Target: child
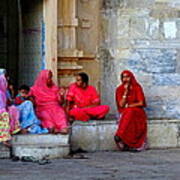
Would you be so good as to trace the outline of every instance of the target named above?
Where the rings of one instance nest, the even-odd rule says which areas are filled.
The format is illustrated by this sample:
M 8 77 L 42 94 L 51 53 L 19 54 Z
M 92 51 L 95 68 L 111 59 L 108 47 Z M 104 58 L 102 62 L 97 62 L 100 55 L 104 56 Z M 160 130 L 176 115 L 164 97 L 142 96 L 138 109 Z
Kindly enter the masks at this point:
M 34 134 L 48 133 L 48 131 L 46 128 L 42 128 L 41 125 L 40 121 L 35 114 L 33 104 L 30 100 L 29 93 L 30 88 L 26 85 L 21 85 L 18 91 L 18 94 L 15 99 L 15 103 L 20 112 L 20 122 L 23 134 L 27 133 Z
M 22 103 L 27 100 L 29 100 L 29 96 L 28 95 L 30 90 L 29 86 L 25 85 L 24 85 L 20 86 L 20 87 L 18 91 L 18 94 L 15 99 L 15 103 L 16 105 L 20 105 Z

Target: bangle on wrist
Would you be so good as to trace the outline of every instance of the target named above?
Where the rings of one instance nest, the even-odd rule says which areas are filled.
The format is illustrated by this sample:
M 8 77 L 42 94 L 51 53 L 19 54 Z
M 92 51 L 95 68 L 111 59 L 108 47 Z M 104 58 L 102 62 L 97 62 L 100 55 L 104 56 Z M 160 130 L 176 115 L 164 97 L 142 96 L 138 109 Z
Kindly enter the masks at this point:
M 125 98 L 128 96 L 124 95 L 121 97 L 125 99 Z
M 128 107 L 128 103 L 126 103 L 125 106 L 126 109 Z

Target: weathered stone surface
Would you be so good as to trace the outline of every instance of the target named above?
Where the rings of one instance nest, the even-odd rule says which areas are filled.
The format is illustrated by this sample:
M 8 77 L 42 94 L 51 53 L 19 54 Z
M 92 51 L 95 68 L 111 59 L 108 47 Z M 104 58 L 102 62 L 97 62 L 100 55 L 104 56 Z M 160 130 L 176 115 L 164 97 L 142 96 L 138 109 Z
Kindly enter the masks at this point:
M 178 141 L 179 129 L 180 121 L 178 120 L 158 120 L 154 121 L 149 121 L 148 132 L 148 137 L 149 147 L 152 148 L 158 148 L 179 147 Z
M 69 153 L 69 145 L 61 145 L 47 144 L 35 144 L 33 145 L 13 145 L 13 155 L 18 157 L 21 158 L 24 156 L 31 156 L 37 159 L 42 159 L 44 158 L 49 159 L 62 158 L 68 155 Z
M 112 121 L 101 121 L 79 122 L 75 122 L 73 125 L 71 141 L 72 150 L 78 150 L 80 149 L 89 152 L 95 151 L 110 150 L 117 150 L 117 148 L 114 142 L 114 135 L 116 131 L 118 126 L 115 120 L 110 120 Z M 155 119 L 157 120 L 148 120 L 148 143 L 150 148 L 157 148 L 180 147 L 179 129 L 180 125 L 180 120 L 161 120 Z
M 45 144 L 49 144 L 53 143 L 55 145 L 64 145 L 69 143 L 69 136 L 67 135 L 62 135 L 46 134 L 39 134 L 41 135 L 34 134 L 36 135 L 30 134 L 26 134 L 28 135 L 17 135 L 13 136 L 13 139 L 12 144 L 15 145 L 22 145 L 20 144 L 24 145 L 27 144 L 25 145 L 40 144 L 38 143 Z
M 10 149 L 1 144 L 0 145 L 0 159 L 6 158 L 10 158 Z
M 21 157 L 26 156 L 32 156 L 38 159 L 47 158 L 51 159 L 54 158 L 61 158 L 67 155 L 68 155 L 69 151 L 70 151 L 69 144 L 69 135 L 58 135 L 48 134 L 45 134 L 41 135 L 17 135 L 13 137 L 12 144 L 12 154 L 21 158 Z
M 179 51 L 180 44 L 179 35 L 179 1 L 173 0 L 141 1 L 133 1 L 104 0 L 104 8 L 102 12 L 102 17 L 106 23 L 103 23 L 103 29 L 106 30 L 103 43 L 100 49 L 100 57 L 102 65 L 102 83 L 101 83 L 103 103 L 108 103 L 111 107 L 111 113 L 116 113 L 116 106 L 114 100 L 114 95 L 116 87 L 119 85 L 120 81 L 119 73 L 125 69 L 131 70 L 135 75 L 144 88 L 148 104 L 147 111 L 149 118 L 176 118 L 180 119 L 180 115 L 179 111 L 180 107 L 179 99 L 180 73 L 179 66 L 180 68 Z M 172 88 L 174 88 L 173 94 L 170 93 Z M 165 89 L 166 95 L 162 95 L 164 92 Z
M 116 130 L 116 125 L 115 121 L 92 121 L 84 123 L 82 122 L 76 122 L 73 124 L 71 140 L 70 143 L 71 141 L 72 150 L 75 151 L 79 149 L 86 151 L 92 152 L 93 151 L 112 150 L 117 149 L 113 139 L 114 139 L 114 134 Z

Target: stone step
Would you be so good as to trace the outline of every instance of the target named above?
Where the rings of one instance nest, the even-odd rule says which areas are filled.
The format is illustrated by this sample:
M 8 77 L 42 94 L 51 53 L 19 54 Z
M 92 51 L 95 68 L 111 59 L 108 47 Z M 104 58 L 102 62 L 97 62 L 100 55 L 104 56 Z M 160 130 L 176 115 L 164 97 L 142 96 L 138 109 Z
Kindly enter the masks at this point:
M 27 134 L 29 135 L 16 135 L 13 137 L 12 144 L 12 155 L 17 156 L 20 158 L 24 156 L 32 156 L 36 158 L 37 159 L 48 158 L 46 159 L 61 158 L 69 154 L 70 149 L 69 142 L 69 135 L 55 135 L 51 134 L 35 135 L 31 135 Z
M 24 156 L 31 156 L 37 159 L 42 159 L 44 158 L 49 159 L 62 158 L 68 155 L 70 150 L 69 145 L 60 145 L 48 144 L 50 145 L 44 144 L 36 144 L 32 145 L 14 145 L 12 149 L 12 154 L 15 156 L 19 156 L 17 157 L 22 158 Z
M 10 158 L 10 149 L 6 147 L 2 144 L 0 144 L 0 159 L 6 158 Z
M 89 152 L 96 151 L 113 150 L 117 150 L 117 148 L 114 142 L 114 135 L 117 129 L 117 125 L 115 120 L 101 121 L 92 120 L 92 121 L 87 122 L 83 122 L 77 121 L 73 124 L 71 140 L 70 139 L 72 150 L 75 151 L 81 149 L 81 150 Z M 148 123 L 148 143 L 150 148 L 176 148 L 180 147 L 180 120 L 149 120 Z
M 44 144 L 51 144 L 53 142 L 54 145 L 60 145 L 60 144 L 64 145 L 69 144 L 69 135 L 63 135 L 57 134 L 59 135 L 49 134 L 38 134 L 40 135 L 35 134 L 31 135 L 33 134 L 28 134 L 26 135 L 17 135 L 13 136 L 13 140 L 12 142 L 14 145 L 19 144 L 19 145 L 22 144 L 22 145 L 24 144 L 28 145 L 41 143 Z

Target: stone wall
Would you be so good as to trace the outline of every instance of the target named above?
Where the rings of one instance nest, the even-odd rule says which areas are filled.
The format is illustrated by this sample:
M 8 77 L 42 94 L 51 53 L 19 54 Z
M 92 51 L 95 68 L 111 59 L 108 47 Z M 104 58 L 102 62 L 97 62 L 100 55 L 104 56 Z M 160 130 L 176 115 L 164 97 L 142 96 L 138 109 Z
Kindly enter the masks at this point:
M 148 105 L 147 110 L 149 118 L 160 118 L 165 119 L 180 118 L 180 112 L 180 50 L 180 0 L 103 0 L 101 10 L 102 26 L 101 30 L 102 38 L 102 42 L 99 51 L 102 67 L 102 98 L 105 104 L 111 104 L 111 113 L 115 113 L 116 109 L 114 101 L 114 92 L 119 83 L 120 79 L 119 73 L 123 70 L 128 69 L 134 72 L 137 79 L 143 85 Z

